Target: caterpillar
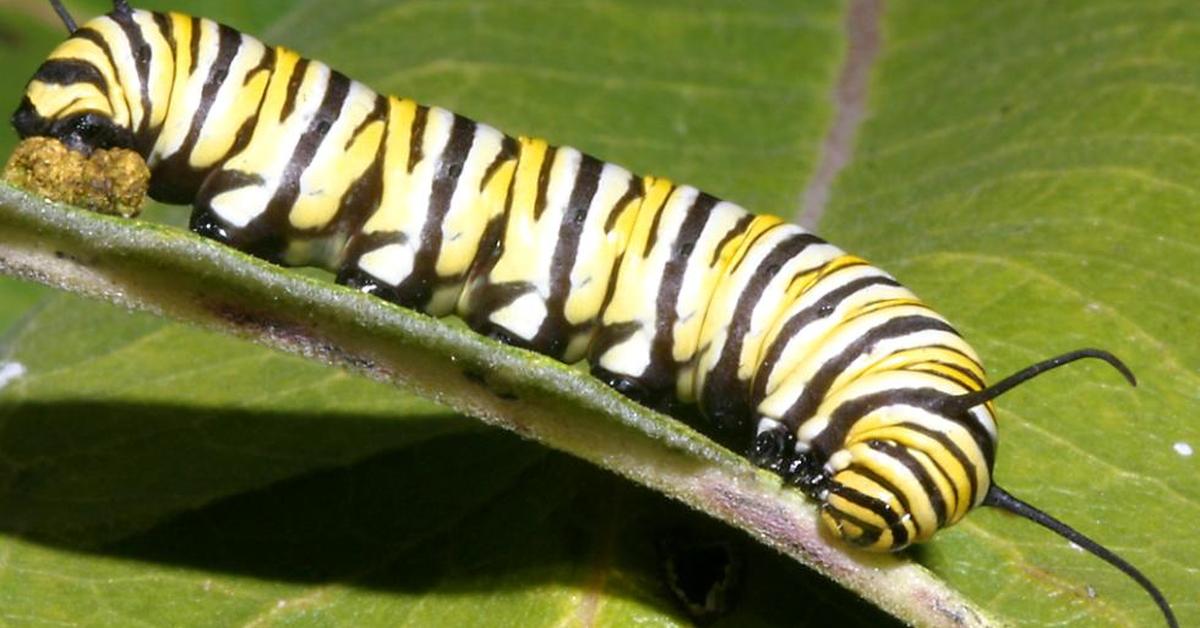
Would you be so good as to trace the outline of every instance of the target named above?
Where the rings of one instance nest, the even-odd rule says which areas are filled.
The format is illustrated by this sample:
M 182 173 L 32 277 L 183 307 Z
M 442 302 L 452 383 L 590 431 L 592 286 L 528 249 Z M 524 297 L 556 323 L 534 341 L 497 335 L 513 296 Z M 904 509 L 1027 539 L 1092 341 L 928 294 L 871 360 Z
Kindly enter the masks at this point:
M 58 0 L 50 0 L 70 35 L 35 72 L 11 121 L 21 137 L 49 136 L 82 153 L 109 148 L 131 148 L 151 170 L 150 196 L 163 202 L 192 205 L 190 227 L 197 233 L 275 263 L 326 267 L 344 285 L 434 316 L 458 315 L 478 333 L 567 362 L 588 361 L 593 375 L 638 403 L 673 414 L 694 408 L 718 432 L 742 444 L 745 456 L 818 502 L 821 521 L 834 536 L 862 549 L 893 552 L 928 539 L 981 505 L 1004 509 L 1046 527 L 1129 575 L 1151 596 L 1171 627 L 1178 624 L 1163 593 L 1136 567 L 1081 533 L 1000 488 L 992 478 L 997 440 L 994 398 L 1050 369 L 1086 358 L 1104 360 L 1135 384 L 1131 370 L 1106 350 L 1082 349 L 1039 362 L 989 386 L 977 354 L 950 324 L 888 274 L 803 229 L 661 177 L 641 176 L 571 148 L 528 137 L 514 137 L 447 110 L 380 94 L 321 63 L 204 18 L 134 9 L 125 0 L 115 0 L 111 12 L 79 26 Z

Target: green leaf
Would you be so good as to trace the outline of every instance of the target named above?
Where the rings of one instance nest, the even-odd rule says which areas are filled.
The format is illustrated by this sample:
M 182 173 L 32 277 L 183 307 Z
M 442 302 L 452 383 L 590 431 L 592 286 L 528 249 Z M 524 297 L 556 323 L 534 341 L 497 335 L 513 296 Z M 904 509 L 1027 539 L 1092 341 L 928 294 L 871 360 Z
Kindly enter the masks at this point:
M 664 527 L 727 535 L 638 489 L 370 382 L 215 336 L 63 297 L 36 313 L 11 337 L 6 356 L 27 371 L 0 394 L 0 607 L 11 622 L 161 623 L 433 622 L 681 621 L 650 557 Z M 1166 589 L 1185 625 L 1196 618 L 1195 539 L 1175 529 L 1196 514 L 1195 462 L 1176 453 L 1174 443 L 1198 444 L 1195 327 L 1196 212 L 1190 210 L 1190 90 L 1196 51 L 1187 34 L 1196 17 L 1188 5 L 1058 4 L 889 3 L 856 156 L 839 179 L 819 231 L 895 273 L 957 323 L 998 375 L 1075 344 L 1104 344 L 1132 362 L 1144 386 L 1127 392 L 1112 374 L 1091 366 L 1049 376 L 1002 399 L 1000 482 L 1128 556 Z M 287 2 L 143 2 L 139 6 L 201 12 L 323 60 L 378 89 L 453 108 L 511 131 L 547 137 L 644 171 L 673 176 L 761 211 L 795 216 L 835 115 L 830 98 L 846 46 L 839 4 L 757 3 Z M 630 475 L 675 495 L 696 488 L 691 475 L 663 487 L 671 470 L 704 468 L 812 530 L 811 504 L 773 493 L 771 482 L 696 435 L 622 401 L 554 365 L 343 294 L 158 229 L 38 209 L 4 217 L 0 238 L 39 268 L 94 294 L 96 277 L 122 282 L 104 296 L 124 302 L 146 299 L 185 318 L 207 320 L 180 291 L 221 297 L 256 310 L 222 324 L 288 323 L 242 331 L 339 360 L 379 335 L 421 338 L 407 364 L 445 361 L 445 347 L 466 348 L 487 372 L 531 368 L 532 380 L 495 381 L 530 404 L 560 403 L 558 445 Z M 980 511 L 913 554 L 994 613 L 1018 622 L 1157 623 L 1152 606 L 1130 581 L 1024 521 Z M 746 585 L 729 623 L 803 623 L 848 613 L 863 625 L 880 619 L 760 548 L 745 544 Z M 0 20 L 31 34 L 20 55 L 54 39 L 43 2 L 20 0 Z M 22 62 L 1 42 L 15 105 L 19 86 L 51 44 Z M 431 385 L 458 404 L 461 378 L 452 372 Z M 92 234 L 92 241 L 44 231 L 53 222 Z M 611 458 L 594 450 L 596 439 L 630 445 Z M 54 258 L 52 242 L 85 263 L 82 268 Z M 107 2 L 71 3 L 80 16 L 103 10 Z M 336 344 L 311 343 L 313 330 L 338 336 Z M 904 587 L 903 566 L 880 577 Z M 157 266 L 183 250 L 199 259 Z M 821 560 L 848 560 L 835 546 Z M 22 21 L 37 10 L 42 31 Z

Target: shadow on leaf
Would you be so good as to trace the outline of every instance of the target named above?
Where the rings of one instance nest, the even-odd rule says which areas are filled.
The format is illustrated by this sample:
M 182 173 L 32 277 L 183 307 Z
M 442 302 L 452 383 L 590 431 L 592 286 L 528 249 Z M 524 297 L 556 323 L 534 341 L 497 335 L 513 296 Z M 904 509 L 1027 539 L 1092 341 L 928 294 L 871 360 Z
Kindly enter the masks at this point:
M 547 595 L 546 603 L 561 610 L 569 595 L 586 615 L 588 598 L 600 601 L 594 619 L 604 624 L 631 617 L 604 615 L 614 599 L 650 615 L 742 625 L 804 624 L 834 618 L 862 625 L 893 621 L 820 577 L 748 539 L 745 535 L 587 464 L 455 416 L 406 417 L 401 423 L 374 417 L 279 414 L 155 406 L 69 403 L 10 405 L 3 416 L 5 452 L 0 473 L 0 528 L 77 557 L 71 560 L 115 559 L 133 561 L 148 573 L 183 570 L 198 581 L 282 583 L 287 599 L 333 584 L 352 590 L 383 593 L 399 613 L 411 605 L 461 604 L 464 595 L 481 594 L 491 601 Z M 664 576 L 662 547 L 685 545 L 694 538 L 727 544 L 740 572 L 728 607 L 708 617 L 687 616 Z

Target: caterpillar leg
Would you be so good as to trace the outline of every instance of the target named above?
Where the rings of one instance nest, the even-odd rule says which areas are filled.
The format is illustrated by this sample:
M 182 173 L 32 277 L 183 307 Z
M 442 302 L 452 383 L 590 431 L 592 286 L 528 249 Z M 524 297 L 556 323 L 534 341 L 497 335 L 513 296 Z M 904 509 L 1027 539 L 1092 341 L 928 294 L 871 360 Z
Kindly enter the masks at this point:
M 197 234 L 224 244 L 229 244 L 232 238 L 231 230 L 215 213 L 208 205 L 194 206 L 189 221 L 189 229 Z
M 291 235 L 285 227 L 272 220 L 268 209 L 252 213 L 243 211 L 242 215 L 249 217 L 245 221 L 239 220 L 240 216 L 229 216 L 215 200 L 225 193 L 259 187 L 263 184 L 261 178 L 238 171 L 216 170 L 208 176 L 197 194 L 189 222 L 190 229 L 200 235 L 274 263 L 285 263 L 284 257 Z M 269 200 L 269 196 L 258 203 L 259 207 L 267 206 Z
M 748 459 L 757 466 L 783 474 L 793 457 L 795 441 L 794 433 L 783 424 L 777 421 L 764 417 L 759 419 L 757 433 L 746 454 Z
M 525 281 L 510 281 L 502 283 L 484 285 L 475 288 L 471 296 L 472 308 L 465 318 L 469 326 L 478 333 L 506 344 L 561 359 L 565 350 L 567 330 L 561 320 L 552 319 L 551 308 L 533 283 Z
M 336 282 L 408 308 L 423 310 L 429 293 L 428 282 L 413 274 L 416 254 L 408 244 L 408 239 L 405 234 L 397 232 L 377 232 L 353 236 L 345 248 L 336 276 Z
M 591 369 L 591 374 L 624 396 L 637 402 L 642 405 L 664 412 L 669 413 L 673 406 L 673 393 L 672 389 L 660 386 L 655 387 L 650 380 L 623 373 L 614 372 L 595 364 Z

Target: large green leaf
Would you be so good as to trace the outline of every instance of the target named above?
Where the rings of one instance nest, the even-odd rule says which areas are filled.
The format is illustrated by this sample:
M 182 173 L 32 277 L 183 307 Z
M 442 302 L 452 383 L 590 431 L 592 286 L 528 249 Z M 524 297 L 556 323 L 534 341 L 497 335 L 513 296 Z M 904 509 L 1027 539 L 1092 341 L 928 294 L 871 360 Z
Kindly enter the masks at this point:
M 440 615 L 467 621 L 676 621 L 647 549 L 664 527 L 705 527 L 655 499 L 557 456 L 546 456 L 374 384 L 232 341 L 73 300 L 61 300 L 32 315 L 10 340 L 7 355 L 27 371 L 3 392 L 0 485 L 4 528 L 0 599 L 7 618 L 97 623 L 287 621 L 425 623 Z M 1183 6 L 1010 3 L 1005 7 L 915 3 L 889 5 L 858 154 L 835 189 L 820 231 L 896 273 L 959 325 L 998 373 L 1072 345 L 1104 342 L 1132 361 L 1144 384 L 1132 393 L 1099 368 L 1056 374 L 1003 400 L 1000 481 L 1126 554 L 1164 586 L 1184 621 L 1197 617 L 1197 538 L 1175 530 L 1196 514 L 1195 459 L 1176 454 L 1175 443 L 1196 443 L 1196 347 L 1187 343 L 1194 331 L 1197 212 L 1188 210 L 1189 100 L 1195 19 Z M 381 89 L 448 106 L 516 132 L 542 135 L 637 168 L 680 178 L 763 211 L 794 215 L 834 114 L 829 99 L 846 46 L 838 4 L 637 2 L 600 3 L 472 2 L 138 3 L 203 12 L 330 62 Z M 915 553 L 919 559 L 997 613 L 1019 621 L 1157 622 L 1143 594 L 1113 571 L 1022 521 L 984 512 Z M 877 620 L 762 552 L 748 549 L 747 592 L 731 621 L 773 622 L 850 611 L 864 623 Z M 12 67 L 53 36 L 40 2 L 21 0 L 12 30 L 23 33 Z M 796 586 L 833 600 L 812 610 Z M 98 11 L 105 3 L 79 2 L 76 11 Z

